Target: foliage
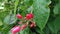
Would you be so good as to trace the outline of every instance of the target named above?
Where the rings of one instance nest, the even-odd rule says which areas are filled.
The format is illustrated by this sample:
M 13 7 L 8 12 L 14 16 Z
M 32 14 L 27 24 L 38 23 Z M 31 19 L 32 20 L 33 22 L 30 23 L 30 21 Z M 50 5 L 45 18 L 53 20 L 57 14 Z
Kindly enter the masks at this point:
M 4 9 L 0 8 L 0 34 L 11 34 L 11 31 L 10 31 L 15 25 L 19 25 L 17 22 L 20 20 L 16 18 L 16 14 L 18 13 L 22 15 L 24 18 L 25 16 L 25 15 L 31 12 L 34 14 L 34 18 L 33 19 L 36 23 L 36 27 L 32 28 L 29 28 L 29 26 L 25 28 L 27 29 L 25 29 L 22 31 L 21 31 L 18 33 L 16 34 L 60 34 L 60 6 L 59 8 L 60 4 L 60 0 L 0 0 L 0 7 L 4 7 Z

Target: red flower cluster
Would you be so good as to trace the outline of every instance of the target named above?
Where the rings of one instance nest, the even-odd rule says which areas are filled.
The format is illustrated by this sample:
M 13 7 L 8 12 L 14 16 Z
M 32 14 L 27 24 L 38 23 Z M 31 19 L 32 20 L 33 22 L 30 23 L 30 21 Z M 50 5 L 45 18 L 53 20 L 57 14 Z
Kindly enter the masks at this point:
M 33 14 L 31 13 L 26 15 L 26 20 L 28 20 L 32 18 L 33 18 Z M 22 19 L 22 15 L 18 14 L 17 15 L 16 14 L 17 18 Z
M 20 28 L 20 26 L 16 26 L 11 29 L 12 34 L 16 34 L 17 33 L 21 31 L 19 30 L 23 30 L 29 25 L 27 23 L 23 24 Z M 33 18 L 33 14 L 32 13 L 28 13 L 30 14 L 27 14 L 25 19 L 28 20 L 32 19 Z M 31 28 L 36 26 L 35 23 L 36 22 L 31 22 L 30 27 Z M 22 19 L 23 18 L 22 15 L 18 14 L 16 15 L 18 19 Z M 22 24 L 22 22 L 19 22 L 19 24 Z

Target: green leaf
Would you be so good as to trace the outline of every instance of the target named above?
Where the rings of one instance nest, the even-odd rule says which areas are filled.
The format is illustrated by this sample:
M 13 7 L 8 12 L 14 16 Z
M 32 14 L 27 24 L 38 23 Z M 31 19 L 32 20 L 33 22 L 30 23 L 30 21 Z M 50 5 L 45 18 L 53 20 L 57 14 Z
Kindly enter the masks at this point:
M 60 14 L 60 6 L 59 8 L 60 4 L 56 4 L 56 6 L 54 6 L 54 10 L 53 11 L 55 15 L 58 14 Z
M 35 29 L 37 33 L 42 34 L 44 33 L 42 32 L 44 31 L 40 30 L 40 28 L 36 27 Z
M 57 30 L 60 30 L 60 16 L 59 16 L 55 19 L 54 24 Z
M 8 34 L 12 34 L 11 30 L 10 32 L 9 30 Z
M 57 34 L 57 33 L 60 29 L 59 25 L 60 27 L 60 6 L 59 8 L 60 4 L 60 0 L 54 0 L 56 5 L 54 5 L 54 7 L 53 11 L 55 15 L 59 15 L 56 17 L 57 18 L 48 23 L 48 26 L 52 32 L 52 33 Z M 52 14 L 52 16 L 53 16 L 53 15 Z
M 1 30 L 0 33 L 1 34 L 2 34 Z
M 0 20 L 3 20 L 5 16 L 9 14 L 9 11 L 1 11 L 0 14 Z
M 24 17 L 26 16 L 26 12 L 22 11 L 20 14 Z
M 48 25 L 48 26 L 51 31 L 51 32 L 56 34 L 57 32 L 57 30 L 53 22 L 49 22 Z
M 50 11 L 48 7 L 48 5 L 52 2 L 49 0 L 34 0 L 33 4 L 34 14 L 34 16 L 35 14 L 34 19 L 38 27 L 41 28 L 41 31 L 45 26 L 49 17 Z
M 3 24 L 7 24 L 6 25 L 15 23 L 17 19 L 16 20 L 16 16 L 13 15 L 15 14 L 10 14 L 12 15 L 8 15 L 5 17 L 3 22 L 5 23 Z
M 60 31 L 57 33 L 60 34 Z
M 45 34 L 50 34 L 50 29 L 46 26 L 44 30 L 43 29 L 44 33 Z
M 20 9 L 24 11 L 28 8 L 33 4 L 33 0 L 25 0 L 21 2 L 20 5 Z
M 37 34 L 35 32 L 31 32 L 30 34 Z
M 4 25 L 3 24 L 2 20 L 0 20 L 0 26 Z
M 27 10 L 27 11 L 29 14 L 32 10 L 33 12 L 33 6 L 30 6 Z
M 60 29 L 60 16 L 58 16 L 53 22 L 49 22 L 48 25 L 48 26 L 53 33 L 57 33 Z
M 11 29 L 13 26 L 14 25 L 6 25 L 8 26 L 4 26 L 2 30 L 3 34 L 8 34 Z

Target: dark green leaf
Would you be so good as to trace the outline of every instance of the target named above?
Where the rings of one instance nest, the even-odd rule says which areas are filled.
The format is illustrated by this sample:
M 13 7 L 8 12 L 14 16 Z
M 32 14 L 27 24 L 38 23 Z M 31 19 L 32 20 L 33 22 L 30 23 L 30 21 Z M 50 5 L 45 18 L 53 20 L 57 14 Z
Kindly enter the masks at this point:
M 59 8 L 60 4 L 56 4 L 56 6 L 54 6 L 54 12 L 55 16 L 56 14 L 60 14 L 60 6 Z
M 53 33 L 57 33 L 60 29 L 60 16 L 58 16 L 53 22 L 49 22 L 48 25 L 48 26 Z
M 13 26 L 14 25 L 6 25 L 8 26 L 4 26 L 2 30 L 3 34 L 8 34 L 11 29 Z
M 45 34 L 50 34 L 50 29 L 46 26 L 43 31 L 44 33 Z
M 49 22 L 48 25 L 48 26 L 52 33 L 57 33 L 57 31 L 56 27 L 55 27 L 53 22 Z

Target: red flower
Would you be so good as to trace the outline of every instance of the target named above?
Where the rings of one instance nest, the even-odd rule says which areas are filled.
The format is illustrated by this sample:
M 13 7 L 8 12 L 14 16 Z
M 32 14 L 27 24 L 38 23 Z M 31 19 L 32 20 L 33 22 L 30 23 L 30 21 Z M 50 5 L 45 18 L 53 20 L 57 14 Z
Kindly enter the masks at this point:
M 20 26 L 16 26 L 11 29 L 12 34 L 15 34 L 20 31 Z
M 24 30 L 27 26 L 29 24 L 24 24 L 23 26 L 22 24 L 21 30 Z
M 33 18 L 33 14 L 31 13 L 26 15 L 26 19 L 28 20 L 32 18 Z
M 36 26 L 35 22 L 31 22 L 30 27 L 31 28 Z
M 18 14 L 17 15 L 16 14 L 17 18 L 22 19 L 22 15 Z

